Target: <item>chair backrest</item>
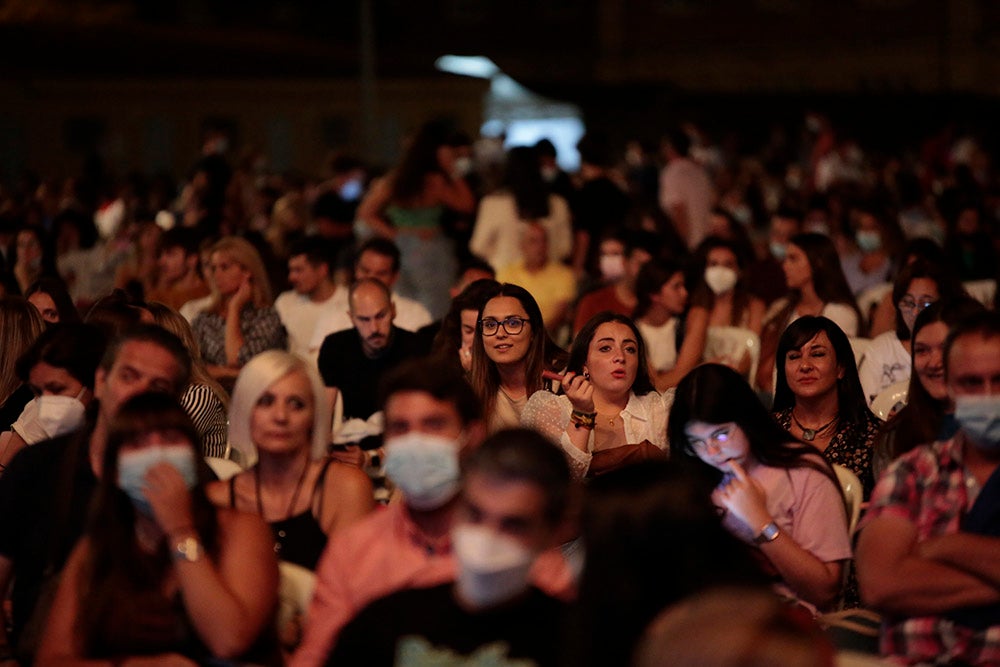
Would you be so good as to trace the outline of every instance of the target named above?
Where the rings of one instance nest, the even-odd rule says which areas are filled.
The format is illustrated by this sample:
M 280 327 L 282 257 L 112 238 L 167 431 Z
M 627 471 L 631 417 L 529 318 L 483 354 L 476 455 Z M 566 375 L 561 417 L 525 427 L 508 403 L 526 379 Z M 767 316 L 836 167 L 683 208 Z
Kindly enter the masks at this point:
M 990 279 L 985 280 L 967 281 L 963 282 L 963 287 L 968 294 L 988 308 L 992 307 L 997 287 L 997 281 Z
M 889 282 L 884 282 L 872 286 L 865 289 L 857 296 L 856 301 L 866 327 L 871 321 L 871 316 L 874 310 L 889 291 L 890 293 L 893 288 L 893 283 Z
M 848 517 L 848 524 L 849 532 L 852 536 L 860 517 L 863 498 L 863 490 L 859 479 L 855 473 L 842 465 L 834 464 L 832 466 L 840 484 L 845 500 Z
M 855 358 L 856 365 L 859 366 L 864 355 L 872 343 L 872 339 L 861 337 L 853 337 L 849 339 Z
M 279 560 L 279 603 L 275 620 L 279 636 L 283 641 L 290 635 L 297 635 L 296 631 L 289 633 L 289 628 L 296 628 L 301 629 L 305 624 L 307 614 L 315 587 L 316 577 L 315 573 L 302 566 Z
M 871 408 L 872 412 L 885 422 L 907 403 L 909 381 L 903 381 L 888 386 L 876 395 L 871 404 Z
M 226 481 L 244 470 L 237 462 L 227 458 L 213 457 L 204 457 L 206 462 L 220 481 Z
M 728 364 L 735 367 L 740 365 L 745 355 L 749 355 L 750 362 L 749 379 L 753 383 L 759 363 L 761 351 L 761 344 L 760 337 L 750 329 L 730 326 L 712 326 L 707 329 L 703 360 L 722 359 L 728 360 Z

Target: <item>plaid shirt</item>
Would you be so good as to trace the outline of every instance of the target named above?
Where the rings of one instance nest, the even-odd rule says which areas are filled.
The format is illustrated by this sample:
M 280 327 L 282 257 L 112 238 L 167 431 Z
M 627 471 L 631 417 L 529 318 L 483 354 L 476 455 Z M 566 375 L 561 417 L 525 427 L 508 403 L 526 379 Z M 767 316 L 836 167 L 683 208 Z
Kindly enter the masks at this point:
M 862 527 L 881 516 L 895 516 L 908 520 L 916 527 L 919 541 L 958 532 L 961 518 L 974 503 L 980 488 L 974 477 L 965 470 L 962 459 L 964 437 L 960 433 L 951 439 L 916 448 L 896 460 L 885 472 L 875 487 Z M 880 652 L 908 664 L 921 663 L 948 664 L 956 662 L 980 665 L 1000 665 L 1000 626 L 991 627 L 984 631 L 974 631 L 937 615 L 905 618 L 887 618 L 882 630 Z

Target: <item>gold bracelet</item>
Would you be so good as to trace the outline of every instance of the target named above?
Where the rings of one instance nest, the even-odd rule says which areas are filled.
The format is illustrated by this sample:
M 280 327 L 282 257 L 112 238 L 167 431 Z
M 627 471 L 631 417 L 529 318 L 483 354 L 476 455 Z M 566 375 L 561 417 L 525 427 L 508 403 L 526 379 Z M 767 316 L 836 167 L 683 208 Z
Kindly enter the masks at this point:
M 577 410 L 572 410 L 570 417 L 570 421 L 574 424 L 575 428 L 581 428 L 589 430 L 594 429 L 596 422 L 596 412 L 590 412 L 590 413 Z

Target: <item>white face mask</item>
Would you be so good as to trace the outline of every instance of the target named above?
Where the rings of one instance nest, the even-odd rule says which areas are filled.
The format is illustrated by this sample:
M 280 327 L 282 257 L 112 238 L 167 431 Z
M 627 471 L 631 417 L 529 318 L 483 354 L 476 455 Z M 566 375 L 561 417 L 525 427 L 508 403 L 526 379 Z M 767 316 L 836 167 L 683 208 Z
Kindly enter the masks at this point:
M 706 283 L 713 292 L 718 295 L 731 291 L 735 286 L 738 280 L 738 273 L 734 270 L 725 266 L 718 265 L 705 268 L 704 278 Z
M 460 487 L 460 472 L 458 453 L 461 445 L 455 440 L 440 436 L 415 432 L 411 432 L 386 441 L 384 448 L 386 457 L 384 467 L 385 473 L 403 493 L 406 504 L 416 510 L 427 511 L 436 509 L 444 505 L 456 495 Z
M 56 395 L 44 395 L 38 398 L 39 403 L 38 420 L 42 428 L 51 439 L 77 430 L 84 424 L 85 408 L 80 398 L 85 390 L 85 388 L 75 397 Z
M 473 169 L 473 161 L 471 157 L 463 156 L 455 159 L 453 168 L 453 172 L 456 177 L 464 177 L 471 173 Z
M 468 524 L 457 524 L 451 533 L 453 551 L 458 565 L 456 584 L 459 598 L 476 608 L 487 608 L 511 599 L 523 593 L 529 586 L 529 575 L 536 553 L 513 538 L 496 532 L 483 526 Z
M 607 281 L 614 281 L 619 279 L 625 275 L 625 259 L 623 255 L 617 254 L 601 254 L 599 260 L 599 269 L 602 277 Z

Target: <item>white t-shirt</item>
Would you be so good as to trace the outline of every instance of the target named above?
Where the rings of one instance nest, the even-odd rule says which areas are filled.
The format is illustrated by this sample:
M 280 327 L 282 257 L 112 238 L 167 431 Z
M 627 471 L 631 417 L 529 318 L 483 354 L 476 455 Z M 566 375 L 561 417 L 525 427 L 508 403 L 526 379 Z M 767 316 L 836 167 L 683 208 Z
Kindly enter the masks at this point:
M 281 293 L 275 300 L 274 307 L 288 333 L 288 350 L 306 359 L 316 360 L 320 347 L 313 347 L 312 343 L 318 322 L 325 313 L 346 311 L 348 291 L 346 287 L 338 285 L 332 295 L 323 302 L 315 302 L 307 296 L 291 290 Z
M 395 326 L 408 331 L 414 332 L 427 325 L 431 324 L 433 320 L 427 308 L 415 300 L 393 293 L 392 299 L 396 309 L 396 316 L 393 322 Z M 353 325 L 348 314 L 348 305 L 346 299 L 341 308 L 335 308 L 324 311 L 316 324 L 310 347 L 318 351 L 324 339 L 330 334 L 352 328 Z
M 637 328 L 642 336 L 646 349 L 647 358 L 651 368 L 658 372 L 667 372 L 674 368 L 677 360 L 677 353 L 676 342 L 678 318 L 671 318 L 662 325 L 654 326 L 641 321 L 636 321 Z
M 866 399 L 870 405 L 875 396 L 884 389 L 894 384 L 909 380 L 911 373 L 911 357 L 902 344 L 893 330 L 885 332 L 874 338 L 869 346 L 865 351 L 858 368 L 859 376 Z

